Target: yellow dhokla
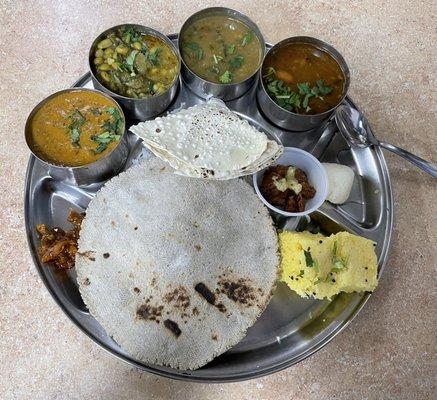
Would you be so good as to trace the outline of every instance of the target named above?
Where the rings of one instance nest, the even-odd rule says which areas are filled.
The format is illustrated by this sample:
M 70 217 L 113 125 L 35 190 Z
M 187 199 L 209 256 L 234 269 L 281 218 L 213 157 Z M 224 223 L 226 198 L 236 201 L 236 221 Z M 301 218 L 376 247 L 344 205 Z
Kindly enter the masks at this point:
M 320 234 L 313 234 L 309 232 L 293 232 L 285 231 L 279 234 L 279 242 L 282 259 L 281 264 L 281 280 L 302 297 L 313 297 L 319 299 L 329 298 L 341 292 L 354 292 L 373 291 L 377 285 L 377 259 L 374 248 L 375 243 L 368 239 L 345 232 L 341 232 L 327 237 Z

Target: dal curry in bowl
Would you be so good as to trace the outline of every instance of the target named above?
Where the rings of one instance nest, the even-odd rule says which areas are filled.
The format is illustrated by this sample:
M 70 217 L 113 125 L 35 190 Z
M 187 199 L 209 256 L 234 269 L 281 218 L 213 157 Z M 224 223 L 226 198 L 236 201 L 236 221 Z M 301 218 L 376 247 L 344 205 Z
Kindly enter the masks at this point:
M 227 101 L 240 97 L 250 89 L 257 80 L 257 72 L 261 66 L 265 51 L 265 42 L 261 32 L 256 24 L 244 14 L 226 7 L 211 7 L 195 13 L 186 20 L 179 33 L 178 44 L 182 62 L 181 74 L 185 84 L 198 96 L 207 99 L 212 96 Z
M 26 124 L 26 141 L 33 154 L 42 161 L 57 167 L 81 167 L 90 165 L 107 156 L 118 146 L 125 131 L 125 118 L 123 112 L 117 103 L 107 95 L 90 89 L 68 89 L 56 93 L 50 96 L 37 105 L 30 115 Z
M 319 39 L 303 36 L 285 39 L 274 46 L 267 52 L 261 68 L 257 94 L 259 105 L 265 116 L 277 126 L 294 131 L 306 131 L 320 126 L 346 97 L 350 81 L 350 73 L 346 62 L 340 53 L 329 44 Z

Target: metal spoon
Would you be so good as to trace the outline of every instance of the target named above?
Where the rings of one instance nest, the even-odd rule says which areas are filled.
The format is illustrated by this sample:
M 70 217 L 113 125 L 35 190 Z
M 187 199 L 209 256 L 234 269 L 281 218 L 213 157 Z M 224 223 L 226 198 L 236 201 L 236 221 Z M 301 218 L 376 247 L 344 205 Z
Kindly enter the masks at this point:
M 365 148 L 371 145 L 380 146 L 406 159 L 435 178 L 437 177 L 437 166 L 403 149 L 388 143 L 382 142 L 375 137 L 367 120 L 363 114 L 357 110 L 347 105 L 341 105 L 336 109 L 335 119 L 340 132 L 348 143 L 355 148 Z

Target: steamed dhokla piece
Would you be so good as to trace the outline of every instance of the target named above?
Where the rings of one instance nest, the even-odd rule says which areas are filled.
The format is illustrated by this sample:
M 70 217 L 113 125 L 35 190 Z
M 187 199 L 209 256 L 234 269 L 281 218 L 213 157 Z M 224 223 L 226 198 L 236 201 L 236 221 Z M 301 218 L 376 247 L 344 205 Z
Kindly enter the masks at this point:
M 318 299 L 330 298 L 341 292 L 352 292 L 373 291 L 377 285 L 377 259 L 374 249 L 374 242 L 365 238 L 354 235 L 347 232 L 342 232 L 326 237 L 320 234 L 312 234 L 308 232 L 293 232 L 285 231 L 279 234 L 279 244 L 282 257 L 281 264 L 281 280 L 302 297 L 312 296 Z

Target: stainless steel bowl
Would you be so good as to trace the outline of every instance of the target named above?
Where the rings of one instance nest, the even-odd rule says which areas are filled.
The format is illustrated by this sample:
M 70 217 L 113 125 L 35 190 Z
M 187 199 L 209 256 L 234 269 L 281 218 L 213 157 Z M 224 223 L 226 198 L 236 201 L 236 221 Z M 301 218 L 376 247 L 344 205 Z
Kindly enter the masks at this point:
M 350 73 L 346 62 L 340 53 L 329 44 L 321 40 L 315 38 L 303 36 L 298 36 L 285 39 L 278 43 L 269 50 L 266 54 L 259 73 L 259 80 L 257 90 L 257 97 L 260 108 L 267 118 L 279 127 L 294 131 L 304 131 L 313 129 L 319 126 L 331 116 L 337 106 L 342 103 L 346 96 L 350 85 Z M 262 76 L 265 61 L 270 54 L 279 48 L 290 43 L 301 43 L 310 44 L 330 54 L 338 63 L 345 77 L 344 90 L 343 96 L 336 106 L 323 113 L 311 115 L 304 115 L 295 113 L 288 111 L 281 107 L 270 97 L 265 88 Z
M 261 65 L 265 52 L 265 42 L 261 32 L 256 24 L 246 16 L 237 11 L 223 7 L 210 7 L 202 10 L 194 14 L 186 20 L 181 29 L 178 36 L 178 45 L 181 56 L 182 64 L 181 74 L 184 81 L 195 94 L 203 98 L 207 98 L 211 96 L 227 101 L 235 99 L 243 95 L 255 84 L 258 77 L 257 73 Z M 208 81 L 202 78 L 192 71 L 183 60 L 181 46 L 181 38 L 188 26 L 201 19 L 210 16 L 218 16 L 216 15 L 225 16 L 240 21 L 249 27 L 258 38 L 261 46 L 261 55 L 259 65 L 252 75 L 240 82 L 228 84 L 221 84 Z
M 143 120 L 155 117 L 165 111 L 171 103 L 175 96 L 178 90 L 181 65 L 179 54 L 173 42 L 165 35 L 151 28 L 135 24 L 122 24 L 110 28 L 101 33 L 93 42 L 89 52 L 88 62 L 93 84 L 95 88 L 108 94 L 116 100 L 120 104 L 129 120 Z M 101 83 L 95 74 L 96 70 L 93 61 L 97 45 L 108 34 L 126 25 L 135 28 L 137 31 L 160 38 L 173 50 L 178 60 L 177 74 L 171 87 L 165 92 L 159 95 L 141 99 L 126 97 L 113 92 Z
M 109 96 L 96 90 L 83 88 L 71 88 L 54 93 L 43 100 L 31 111 L 26 122 L 25 129 L 25 138 L 28 146 L 34 157 L 47 166 L 49 175 L 56 179 L 73 185 L 80 186 L 88 185 L 105 180 L 115 175 L 121 170 L 125 163 L 129 152 L 125 128 L 125 117 L 123 111 L 116 101 Z M 124 125 L 123 128 L 123 134 L 117 146 L 107 155 L 90 164 L 72 167 L 55 165 L 42 158 L 35 150 L 30 139 L 31 131 L 31 123 L 33 118 L 37 111 L 51 99 L 61 94 L 68 92 L 78 92 L 81 91 L 89 91 L 94 92 L 109 99 L 120 112 L 123 118 Z

